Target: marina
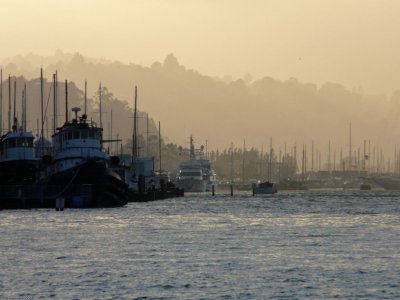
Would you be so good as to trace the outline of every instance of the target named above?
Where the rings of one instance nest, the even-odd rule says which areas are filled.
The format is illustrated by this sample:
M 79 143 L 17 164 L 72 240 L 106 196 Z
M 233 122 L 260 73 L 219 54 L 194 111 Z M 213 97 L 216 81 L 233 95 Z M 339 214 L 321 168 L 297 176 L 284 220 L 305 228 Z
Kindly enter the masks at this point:
M 0 300 L 81 299 L 173 300 L 344 299 L 400 299 L 400 36 L 395 32 L 400 26 L 400 1 L 323 1 L 319 0 L 215 1 L 138 0 L 132 1 L 80 0 L 1 1 L 0 101 Z

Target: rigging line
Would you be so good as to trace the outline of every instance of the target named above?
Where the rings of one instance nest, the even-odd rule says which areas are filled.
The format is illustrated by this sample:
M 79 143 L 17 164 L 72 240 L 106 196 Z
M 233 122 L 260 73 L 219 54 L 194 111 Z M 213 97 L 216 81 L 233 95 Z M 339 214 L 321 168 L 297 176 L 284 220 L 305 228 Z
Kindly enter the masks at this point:
M 50 199 L 52 198 L 56 198 L 64 194 L 67 190 L 72 184 L 75 179 L 80 172 L 82 165 L 78 167 L 73 177 L 72 178 L 63 189 L 62 191 L 53 196 L 49 196 L 45 197 Z M 46 182 L 45 185 L 45 187 L 48 186 L 48 182 Z
M 48 100 L 47 98 L 47 103 L 46 105 L 44 117 L 42 126 L 44 125 L 45 121 L 46 119 L 47 121 L 47 111 L 49 104 L 51 94 L 52 90 L 52 83 L 50 86 Z

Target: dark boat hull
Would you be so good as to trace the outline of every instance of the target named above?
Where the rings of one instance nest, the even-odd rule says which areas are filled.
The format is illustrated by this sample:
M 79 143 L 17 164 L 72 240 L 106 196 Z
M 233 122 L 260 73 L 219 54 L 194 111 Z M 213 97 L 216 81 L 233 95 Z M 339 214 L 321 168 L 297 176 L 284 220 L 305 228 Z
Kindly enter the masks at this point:
M 2 161 L 0 164 L 0 185 L 12 185 L 27 184 L 31 184 L 36 181 L 37 169 L 37 165 L 36 161 L 26 160 L 16 160 L 12 161 Z
M 48 185 L 64 186 L 67 192 L 69 185 L 74 185 L 91 186 L 91 191 L 89 196 L 84 193 L 74 195 L 66 192 L 66 195 L 59 195 L 65 198 L 65 207 L 89 208 L 96 207 L 117 207 L 127 204 L 127 186 L 115 172 L 107 168 L 103 163 L 96 161 L 89 161 L 74 168 L 58 173 L 52 175 L 47 182 Z M 55 195 L 52 197 L 48 191 L 47 197 L 56 198 Z

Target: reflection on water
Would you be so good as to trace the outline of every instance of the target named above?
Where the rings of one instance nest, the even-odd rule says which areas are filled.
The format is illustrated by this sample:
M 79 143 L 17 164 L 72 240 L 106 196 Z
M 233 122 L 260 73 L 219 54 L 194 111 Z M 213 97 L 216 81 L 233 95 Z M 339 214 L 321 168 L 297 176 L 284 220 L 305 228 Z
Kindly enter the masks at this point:
M 334 297 L 357 298 L 400 298 L 400 258 L 398 252 L 400 248 L 400 193 L 350 191 L 332 192 L 285 192 L 265 197 L 253 197 L 248 194 L 210 196 L 205 194 L 149 203 L 131 203 L 125 208 L 81 210 L 68 209 L 63 212 L 47 210 L 0 211 L 1 257 L 0 264 L 0 298 L 58 298 L 62 299 L 121 298 L 162 298 L 166 299 L 185 298 L 327 298 Z

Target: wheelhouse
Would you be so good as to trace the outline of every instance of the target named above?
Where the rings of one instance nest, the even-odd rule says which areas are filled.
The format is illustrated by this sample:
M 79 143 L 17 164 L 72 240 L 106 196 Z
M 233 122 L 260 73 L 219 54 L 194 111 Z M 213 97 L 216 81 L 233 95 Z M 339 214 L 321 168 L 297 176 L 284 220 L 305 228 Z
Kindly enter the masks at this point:
M 1 138 L 0 143 L 0 154 L 1 160 L 11 160 L 30 159 L 34 159 L 34 149 L 33 145 L 34 137 L 31 132 L 10 132 Z
M 78 108 L 74 108 L 73 111 L 76 112 L 76 118 L 69 122 L 65 123 L 62 127 L 58 128 L 58 132 L 52 136 L 53 142 L 54 152 L 57 153 L 66 150 L 74 148 L 88 148 L 101 150 L 102 139 L 103 129 L 98 127 L 96 123 L 91 121 L 87 121 L 86 114 L 78 118 L 77 112 L 80 110 Z

